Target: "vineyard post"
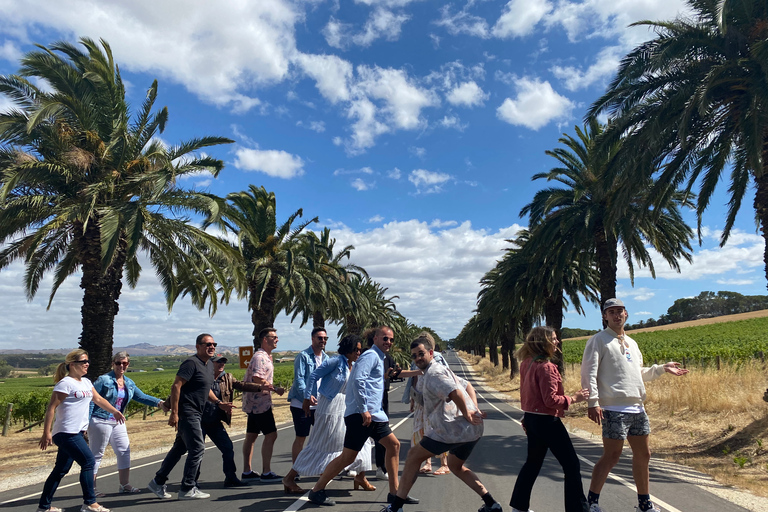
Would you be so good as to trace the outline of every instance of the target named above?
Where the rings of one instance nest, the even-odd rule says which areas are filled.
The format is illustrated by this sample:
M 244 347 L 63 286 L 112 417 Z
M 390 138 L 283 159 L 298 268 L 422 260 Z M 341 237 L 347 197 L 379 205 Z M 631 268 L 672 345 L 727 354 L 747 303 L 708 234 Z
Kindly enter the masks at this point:
M 720 369 L 721 371 L 721 359 L 719 355 L 717 355 L 716 358 L 716 364 L 718 372 Z
M 141 419 L 145 420 L 147 419 L 148 409 L 149 411 L 149 406 L 145 404 L 143 412 L 143 418 Z
M 8 403 L 7 406 L 5 419 L 3 429 L 2 436 L 7 436 L 10 425 L 11 416 L 13 409 L 13 403 Z

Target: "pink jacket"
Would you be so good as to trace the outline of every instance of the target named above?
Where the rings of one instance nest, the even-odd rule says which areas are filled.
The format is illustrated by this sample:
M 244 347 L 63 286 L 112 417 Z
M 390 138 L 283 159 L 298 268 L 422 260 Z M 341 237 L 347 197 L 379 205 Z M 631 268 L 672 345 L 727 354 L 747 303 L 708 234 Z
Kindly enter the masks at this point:
M 521 388 L 520 386 L 521 405 L 522 411 L 564 417 L 564 410 L 568 409 L 573 399 L 564 395 L 562 380 L 555 364 L 549 361 L 534 362 L 531 358 L 527 358 L 520 365 Z

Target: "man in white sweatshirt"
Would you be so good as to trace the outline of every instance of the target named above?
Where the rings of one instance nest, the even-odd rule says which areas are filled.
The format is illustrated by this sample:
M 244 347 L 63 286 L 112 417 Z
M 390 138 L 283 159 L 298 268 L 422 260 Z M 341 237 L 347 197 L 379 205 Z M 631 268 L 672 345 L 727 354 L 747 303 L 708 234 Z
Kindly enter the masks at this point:
M 594 467 L 588 497 L 591 512 L 602 512 L 598 502 L 600 493 L 610 472 L 620 459 L 625 439 L 629 442 L 633 455 L 633 475 L 638 494 L 637 512 L 661 512 L 652 502 L 649 491 L 649 477 L 650 447 L 649 443 L 650 425 L 643 404 L 646 397 L 644 382 L 658 378 L 666 372 L 679 377 L 689 372 L 679 367 L 679 363 L 673 362 L 643 368 L 643 358 L 635 341 L 625 334 L 624 327 L 628 314 L 621 299 L 612 298 L 605 301 L 603 308 L 603 315 L 608 327 L 591 337 L 586 345 L 581 366 L 581 388 L 589 388 L 588 411 L 589 418 L 602 426 L 604 453 Z

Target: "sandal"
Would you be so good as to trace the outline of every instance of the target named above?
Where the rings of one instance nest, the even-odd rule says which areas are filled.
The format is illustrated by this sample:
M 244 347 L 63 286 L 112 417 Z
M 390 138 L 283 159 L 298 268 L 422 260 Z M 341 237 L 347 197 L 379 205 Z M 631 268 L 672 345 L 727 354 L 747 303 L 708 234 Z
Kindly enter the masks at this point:
M 106 496 L 106 494 L 96 489 L 94 489 L 94 496 L 97 498 L 101 498 Z
M 120 494 L 133 493 L 140 493 L 141 489 L 133 486 L 130 484 L 126 484 L 124 485 L 120 484 L 119 487 L 118 493 Z
M 448 474 L 451 472 L 449 468 L 446 466 L 442 466 L 432 473 L 435 475 L 441 475 Z

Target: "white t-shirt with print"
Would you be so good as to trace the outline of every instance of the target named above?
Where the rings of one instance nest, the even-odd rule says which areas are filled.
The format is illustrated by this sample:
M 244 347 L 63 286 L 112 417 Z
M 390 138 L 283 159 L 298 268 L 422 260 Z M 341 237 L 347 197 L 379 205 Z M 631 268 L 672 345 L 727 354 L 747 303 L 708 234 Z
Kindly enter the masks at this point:
M 419 378 L 417 382 L 417 388 L 423 394 L 425 423 L 424 435 L 434 440 L 445 443 L 468 442 L 457 438 L 467 430 L 469 423 L 461 414 L 457 407 L 452 401 L 447 402 L 449 393 L 457 390 L 463 394 L 466 405 L 468 411 L 477 411 L 476 406 L 466 393 L 467 381 L 455 375 L 449 368 L 433 362 L 427 369 L 424 376 Z M 481 437 L 483 429 L 482 424 L 472 427 L 476 434 L 476 438 Z
M 55 419 L 52 434 L 63 433 L 75 434 L 87 429 L 89 420 L 89 407 L 93 397 L 93 386 L 90 380 L 84 377 L 79 381 L 71 377 L 67 376 L 54 385 L 54 392 L 64 393 L 68 396 L 60 403 L 55 412 Z

